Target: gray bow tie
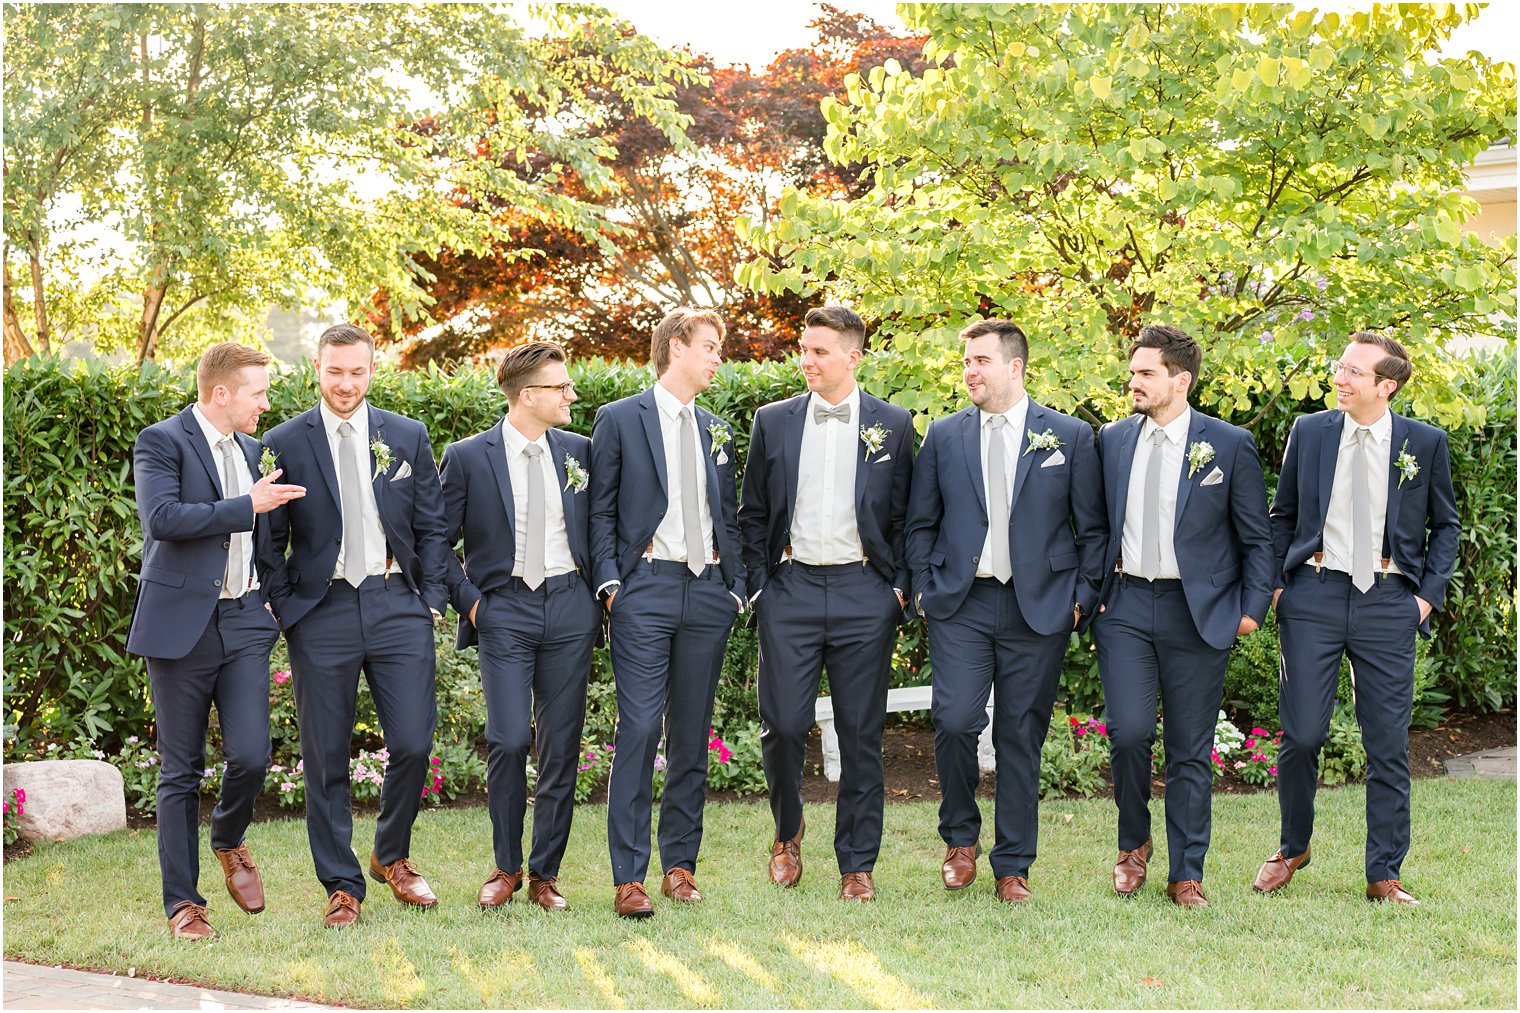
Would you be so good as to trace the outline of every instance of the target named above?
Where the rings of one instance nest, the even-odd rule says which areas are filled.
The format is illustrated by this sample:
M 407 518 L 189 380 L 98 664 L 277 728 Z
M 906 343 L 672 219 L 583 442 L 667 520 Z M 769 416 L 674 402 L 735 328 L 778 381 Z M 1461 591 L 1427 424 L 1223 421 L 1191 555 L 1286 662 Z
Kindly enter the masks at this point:
M 815 423 L 821 424 L 832 418 L 844 423 L 849 423 L 851 414 L 850 405 L 846 402 L 832 408 L 828 408 L 820 404 L 815 403 L 813 407 L 813 415 Z

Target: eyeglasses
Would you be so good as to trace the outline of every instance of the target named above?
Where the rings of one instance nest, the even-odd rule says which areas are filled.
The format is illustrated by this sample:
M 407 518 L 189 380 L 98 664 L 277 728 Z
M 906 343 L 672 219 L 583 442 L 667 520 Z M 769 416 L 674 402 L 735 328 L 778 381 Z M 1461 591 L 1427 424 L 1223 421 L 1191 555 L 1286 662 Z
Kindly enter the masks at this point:
M 565 382 L 567 383 L 552 385 L 526 385 L 525 389 L 536 389 L 555 390 L 559 391 L 562 397 L 568 397 L 576 394 L 576 389 L 573 382 Z
M 1335 376 L 1344 372 L 1354 380 L 1358 381 L 1366 379 L 1380 380 L 1386 378 L 1381 374 L 1374 372 L 1370 373 L 1360 368 L 1341 361 L 1332 361 L 1327 365 L 1331 375 Z

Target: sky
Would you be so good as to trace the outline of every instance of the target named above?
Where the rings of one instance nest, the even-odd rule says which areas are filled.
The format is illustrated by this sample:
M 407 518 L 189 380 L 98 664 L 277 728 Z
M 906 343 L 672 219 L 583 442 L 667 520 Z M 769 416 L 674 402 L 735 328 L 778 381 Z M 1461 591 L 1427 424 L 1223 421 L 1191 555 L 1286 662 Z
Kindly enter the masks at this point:
M 807 43 L 813 35 L 806 26 L 819 15 L 818 4 L 807 0 L 766 0 L 762 3 L 717 5 L 689 0 L 601 0 L 607 7 L 623 15 L 644 33 L 669 46 L 690 45 L 694 50 L 711 55 L 719 65 L 748 63 L 757 70 L 765 66 L 778 51 Z M 1493 59 L 1520 63 L 1520 3 L 1504 0 L 1489 5 L 1476 19 L 1455 34 L 1448 49 L 1460 53 L 1474 48 Z M 834 0 L 834 5 L 849 12 L 865 14 L 884 24 L 901 27 L 895 3 L 884 0 Z M 1345 12 L 1370 9 L 1370 3 L 1328 1 L 1315 4 L 1294 4 L 1298 7 Z

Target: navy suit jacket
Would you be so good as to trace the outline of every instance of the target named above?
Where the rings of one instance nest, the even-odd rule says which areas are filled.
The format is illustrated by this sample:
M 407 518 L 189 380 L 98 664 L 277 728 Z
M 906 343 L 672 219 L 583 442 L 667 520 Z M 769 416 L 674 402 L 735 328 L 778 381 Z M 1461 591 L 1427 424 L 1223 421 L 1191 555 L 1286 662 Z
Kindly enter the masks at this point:
M 269 598 L 286 631 L 292 628 L 326 596 L 335 570 L 343 533 L 338 477 L 319 407 L 314 407 L 270 430 L 265 439 L 284 472 L 281 480 L 307 487 L 307 496 L 288 503 L 272 527 L 276 552 L 289 551 L 281 585 L 271 587 Z M 379 517 L 387 542 L 387 553 L 401 568 L 401 576 L 428 607 L 441 613 L 447 605 L 447 559 L 451 552 L 445 538 L 443 508 L 439 481 L 425 425 L 415 420 L 366 404 L 371 445 L 370 469 Z M 373 442 L 382 441 L 391 449 L 392 460 L 385 472 L 376 474 Z M 411 473 L 398 479 L 404 464 L 410 464 Z
M 763 588 L 770 574 L 781 563 L 790 535 L 797 496 L 801 449 L 811 395 L 806 393 L 761 407 L 755 415 L 746 464 L 739 517 L 749 592 L 753 595 Z M 856 446 L 855 510 L 858 534 L 870 565 L 911 601 L 911 585 L 904 552 L 906 513 L 913 466 L 913 423 L 909 411 L 860 391 L 859 425 L 862 431 L 879 424 L 888 434 L 880 450 L 867 455 L 864 444 Z
M 1416 586 L 1415 594 L 1440 611 L 1456 562 L 1461 527 L 1451 482 L 1447 434 L 1433 426 L 1392 413 L 1392 419 L 1383 551 Z M 1277 583 L 1280 587 L 1287 573 L 1322 550 L 1323 530 L 1328 511 L 1345 414 L 1337 409 L 1299 417 L 1291 430 L 1270 515 L 1278 568 Z M 1405 478 L 1396 461 L 1406 451 L 1414 458 L 1419 470 L 1412 478 Z M 1428 620 L 1420 628 L 1428 636 Z
M 262 519 L 254 513 L 250 495 L 223 499 L 219 466 L 190 407 L 175 416 L 139 432 L 134 449 L 133 468 L 136 500 L 145 541 L 137 598 L 128 638 L 127 651 L 138 656 L 171 660 L 186 657 L 204 633 L 220 595 L 227 565 L 230 533 L 253 531 L 255 564 L 262 588 L 281 580 L 282 565 L 273 546 L 268 513 Z M 234 433 L 255 482 L 259 477 L 260 442 L 242 433 Z
M 448 546 L 453 547 L 463 536 L 465 559 L 463 567 L 452 550 L 447 561 L 449 596 L 459 616 L 457 649 L 477 644 L 476 628 L 469 618 L 470 612 L 483 595 L 504 587 L 512 575 L 516 555 L 515 502 L 500 422 L 489 429 L 448 446 L 441 461 L 441 480 Z M 590 441 L 586 437 L 552 428 L 546 433 L 562 502 L 571 555 L 582 576 L 588 579 L 592 571 L 588 529 L 589 497 L 588 488 L 570 483 L 566 468 L 567 455 L 585 469 L 589 466 Z
M 1083 606 L 1082 626 L 1088 623 L 1099 599 L 1107 537 L 1102 495 L 1102 479 L 1090 425 L 1031 401 L 1026 415 L 1025 448 L 1030 434 L 1050 430 L 1062 444 L 1055 450 L 1022 450 L 1017 459 L 1009 538 L 1014 591 L 1027 624 L 1042 636 L 1071 630 L 1074 603 Z M 958 610 L 974 580 L 988 525 L 980 449 L 980 410 L 973 406 L 930 424 L 916 461 L 908 510 L 906 553 L 921 611 L 933 619 L 946 620 Z M 1065 460 L 1046 467 L 1058 451 Z
M 1192 409 L 1187 448 L 1206 441 L 1215 455 L 1190 475 L 1185 451 L 1178 482 L 1173 543 L 1185 597 L 1199 636 L 1214 648 L 1227 649 L 1233 645 L 1242 615 L 1262 624 L 1270 604 L 1276 569 L 1262 466 L 1250 432 Z M 1103 597 L 1106 602 L 1114 582 L 1114 568 L 1122 553 L 1123 532 L 1133 460 L 1144 417 L 1138 414 L 1107 424 L 1098 432 L 1098 449 L 1102 461 L 1110 537 L 1104 564 L 1108 577 Z M 1222 479 L 1211 486 L 1202 484 L 1218 469 Z
M 680 493 L 669 489 L 659 411 L 652 388 L 603 406 L 596 412 L 591 439 L 591 510 L 589 531 L 596 589 L 627 577 L 645 552 L 667 510 L 670 496 Z M 721 575 L 730 592 L 747 600 L 738 526 L 735 460 L 731 426 L 700 406 L 695 406 L 695 420 L 706 466 L 708 496 Z M 729 442 L 714 452 L 710 427 L 717 425 L 729 434 Z

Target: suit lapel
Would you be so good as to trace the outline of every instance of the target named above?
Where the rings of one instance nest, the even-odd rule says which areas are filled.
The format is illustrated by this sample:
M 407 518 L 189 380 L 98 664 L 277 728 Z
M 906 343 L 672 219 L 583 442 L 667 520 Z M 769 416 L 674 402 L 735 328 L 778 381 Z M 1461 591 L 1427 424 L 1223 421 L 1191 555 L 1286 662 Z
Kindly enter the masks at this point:
M 335 510 L 341 514 L 341 501 L 332 450 L 329 444 L 326 429 L 323 423 L 320 408 L 314 408 L 308 411 L 308 430 L 307 437 L 319 470 L 326 485 Z
M 1115 490 L 1110 512 L 1111 531 L 1122 533 L 1127 510 L 1128 493 L 1139 436 L 1143 426 L 1144 416 L 1133 415 L 1122 423 L 1118 435 L 1118 444 L 1112 488 Z
M 695 424 L 699 427 L 699 443 L 704 461 L 707 479 L 707 493 L 711 514 L 715 547 L 718 543 L 716 534 L 723 524 L 723 516 L 715 454 L 712 447 L 712 436 L 708 426 L 717 421 L 716 417 L 693 404 L 693 415 Z
M 222 492 L 222 482 L 218 467 L 199 422 L 196 418 L 192 407 L 184 409 L 181 414 L 182 423 L 190 443 L 207 472 L 214 489 Z
M 1200 412 L 1190 409 L 1192 417 L 1183 450 L 1183 461 L 1179 473 L 1177 496 L 1174 514 L 1174 534 L 1183 515 L 1184 509 L 1191 491 L 1197 483 L 1192 479 L 1196 478 L 1200 481 L 1212 470 L 1208 463 L 1198 468 L 1198 474 L 1190 477 L 1187 457 L 1189 448 L 1203 438 L 1206 422 L 1205 416 Z
M 1028 473 L 1035 455 L 1015 445 L 1015 479 L 1009 511 L 1010 521 L 1017 503 L 1025 486 Z M 1045 409 L 1030 398 L 1026 414 L 1024 430 L 1024 446 L 1028 447 L 1030 434 L 1040 431 L 1035 423 L 1044 421 Z
M 369 472 L 376 497 L 377 507 L 380 503 L 389 477 L 398 466 L 395 462 L 395 456 L 392 452 L 392 463 L 383 474 L 377 466 L 375 448 L 378 443 L 387 443 L 382 423 L 375 408 L 366 402 L 370 443 L 368 448 Z
M 1383 546 L 1379 548 L 1379 555 L 1385 557 L 1390 555 L 1388 549 L 1397 526 L 1402 497 L 1400 477 L 1401 472 L 1396 462 L 1404 441 L 1408 439 L 1410 428 L 1406 419 L 1390 411 L 1391 421 L 1386 509 Z
M 807 421 L 806 409 L 811 396 L 808 392 L 793 399 L 783 415 L 781 440 L 782 470 L 786 488 L 785 508 L 787 521 L 785 530 L 790 531 L 796 502 L 799 483 L 801 446 Z
M 1344 416 L 1338 409 L 1328 413 L 1321 428 L 1320 435 L 1318 480 L 1319 479 L 1318 527 L 1322 532 L 1327 518 L 1337 461 L 1341 432 Z
M 662 492 L 668 500 L 670 494 L 661 427 L 660 411 L 652 387 L 640 396 L 639 403 L 641 418 L 658 479 Z
M 961 418 L 961 441 L 965 463 L 979 507 L 985 519 L 987 515 L 987 499 L 980 452 L 980 431 L 981 427 L 980 410 L 974 406 L 963 411 Z
M 567 534 L 575 531 L 575 496 L 568 478 L 565 461 L 567 451 L 561 440 L 559 430 L 551 428 L 546 433 L 551 452 L 556 480 L 562 502 L 562 508 L 566 526 Z
M 485 439 L 488 464 L 494 477 L 501 497 L 506 520 L 509 543 L 509 553 L 515 553 L 515 501 L 510 479 L 510 472 L 506 457 L 505 444 L 502 431 L 499 424 L 488 431 Z
M 242 434 L 235 434 L 235 438 L 243 452 L 244 458 L 248 466 L 251 482 L 255 483 L 260 480 L 259 469 L 259 458 L 261 451 L 261 446 L 257 440 Z M 254 518 L 255 526 L 253 530 L 256 536 L 262 519 L 260 515 L 256 513 Z
M 856 460 L 855 475 L 855 505 L 858 518 L 862 512 L 869 471 L 869 463 L 862 444 L 862 457 Z M 877 422 L 878 418 L 875 405 L 862 390 L 859 401 L 858 433 L 868 429 Z M 845 452 L 850 453 L 857 452 L 850 446 Z

